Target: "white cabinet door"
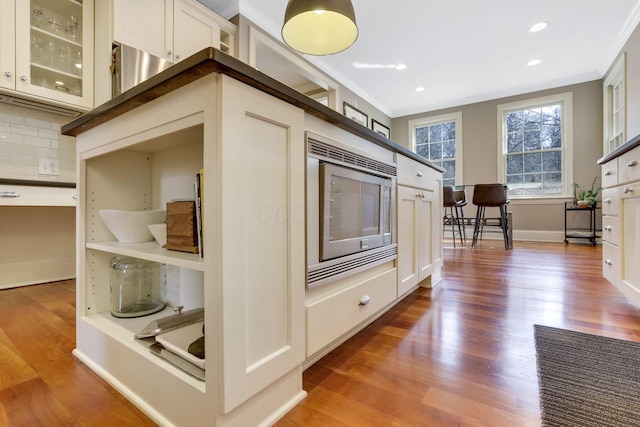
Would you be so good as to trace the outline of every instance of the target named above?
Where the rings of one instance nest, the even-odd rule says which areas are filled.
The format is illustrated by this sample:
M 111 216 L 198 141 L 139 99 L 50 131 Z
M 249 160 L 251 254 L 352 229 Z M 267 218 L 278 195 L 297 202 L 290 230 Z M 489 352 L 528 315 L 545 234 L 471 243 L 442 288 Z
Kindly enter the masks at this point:
M 638 255 L 640 252 L 640 182 L 624 185 L 621 191 L 622 195 L 621 206 L 623 222 L 622 235 L 623 260 L 622 277 L 623 285 L 631 290 L 636 296 L 640 297 L 640 264 L 638 261 Z
M 173 61 L 173 0 L 113 0 L 113 26 L 113 38 L 117 42 L 134 47 L 161 58 Z
M 174 62 L 177 62 L 207 47 L 217 47 L 220 43 L 220 30 L 218 25 L 211 15 L 211 11 L 197 2 L 181 0 L 175 0 L 174 17 Z
M 413 188 L 399 185 L 397 187 L 397 198 L 398 208 L 397 217 L 398 271 L 398 296 L 405 294 L 406 292 L 417 285 L 419 281 L 419 263 L 418 259 L 419 243 L 420 239 L 416 231 L 419 227 L 417 214 L 419 201 L 419 191 Z
M 432 230 L 434 227 L 434 222 L 438 219 L 433 217 L 434 205 L 438 203 L 437 196 L 433 191 L 419 190 L 420 196 L 418 200 L 417 222 L 418 224 L 417 235 L 419 239 L 418 244 L 418 278 L 419 282 L 423 280 L 432 274 L 434 270 L 432 248 Z M 439 240 L 439 235 L 434 237 Z
M 304 171 L 306 164 L 304 137 L 304 114 L 302 110 L 243 84 L 227 76 L 221 76 L 222 84 L 221 149 L 218 153 L 222 167 L 221 234 L 222 244 L 220 266 L 222 270 L 221 321 L 223 358 L 220 370 L 223 387 L 221 407 L 223 413 L 227 413 L 301 364 L 304 358 L 305 233 L 304 204 Z
M 443 241 L 442 221 L 443 215 L 442 184 L 442 175 L 434 173 L 435 179 L 434 190 L 428 197 L 432 199 L 431 208 L 431 230 L 430 234 L 431 246 L 431 262 L 433 270 L 430 274 L 436 273 L 437 278 L 432 276 L 432 285 L 435 283 L 433 279 L 439 280 L 440 276 L 439 270 L 443 263 L 442 253 Z
M 398 185 L 397 189 L 398 211 L 397 227 L 398 259 L 398 296 L 403 295 L 434 272 L 434 259 L 439 253 L 439 229 L 436 223 L 440 217 L 438 208 L 440 201 L 438 192 L 431 191 Z M 431 241 L 434 236 L 437 242 Z
M 65 0 L 51 0 L 46 3 L 46 8 L 38 6 L 35 2 L 0 0 L 0 23 L 2 27 L 2 34 L 0 52 L 0 66 L 2 66 L 2 78 L 0 87 L 28 95 L 26 98 L 39 98 L 48 103 L 63 106 L 78 106 L 86 109 L 93 108 L 93 0 L 81 2 Z
M 10 89 L 15 89 L 15 40 L 14 36 L 15 32 L 15 5 L 14 0 L 0 0 L 0 28 L 2 28 L 2 36 L 0 39 L 0 87 Z

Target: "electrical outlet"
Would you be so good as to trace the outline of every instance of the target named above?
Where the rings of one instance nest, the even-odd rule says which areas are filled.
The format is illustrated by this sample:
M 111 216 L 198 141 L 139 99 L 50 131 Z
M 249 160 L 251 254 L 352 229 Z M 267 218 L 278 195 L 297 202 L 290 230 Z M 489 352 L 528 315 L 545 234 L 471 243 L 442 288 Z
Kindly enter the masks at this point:
M 39 159 L 39 164 L 38 173 L 42 175 L 59 175 L 59 163 L 57 159 L 44 159 Z

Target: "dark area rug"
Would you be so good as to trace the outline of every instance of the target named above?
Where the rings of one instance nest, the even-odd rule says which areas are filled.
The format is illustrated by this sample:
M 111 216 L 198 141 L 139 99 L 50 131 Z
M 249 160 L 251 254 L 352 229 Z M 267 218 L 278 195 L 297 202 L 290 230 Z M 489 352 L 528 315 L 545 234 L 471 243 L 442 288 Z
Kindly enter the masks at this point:
M 578 426 L 582 427 L 599 426 L 640 426 L 640 343 L 632 342 L 545 326 L 535 325 L 534 331 L 543 426 Z

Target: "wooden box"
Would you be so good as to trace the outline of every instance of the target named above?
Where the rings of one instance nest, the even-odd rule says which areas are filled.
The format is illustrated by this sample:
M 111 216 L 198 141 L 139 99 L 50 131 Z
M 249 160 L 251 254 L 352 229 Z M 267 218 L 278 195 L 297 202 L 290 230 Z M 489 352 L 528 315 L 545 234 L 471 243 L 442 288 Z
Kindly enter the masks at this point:
M 167 242 L 163 247 L 174 250 L 194 253 L 198 253 L 198 237 L 195 201 L 176 201 L 167 203 Z

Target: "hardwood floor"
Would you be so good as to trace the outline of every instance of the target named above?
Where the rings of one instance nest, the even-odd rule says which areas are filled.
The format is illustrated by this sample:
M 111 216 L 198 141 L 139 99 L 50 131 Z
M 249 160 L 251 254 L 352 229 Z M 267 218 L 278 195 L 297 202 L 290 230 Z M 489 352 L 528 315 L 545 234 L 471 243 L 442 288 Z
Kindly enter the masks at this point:
M 276 426 L 540 426 L 533 332 L 533 324 L 543 324 L 640 342 L 640 310 L 629 303 L 621 293 L 601 277 L 601 248 L 578 244 L 565 245 L 515 242 L 514 250 L 505 252 L 498 241 L 483 240 L 475 250 L 445 245 L 443 279 L 434 290 L 419 289 L 367 328 L 305 371 L 303 385 L 309 396 L 278 422 Z M 149 426 L 155 424 L 107 384 L 71 355 L 75 342 L 75 281 L 66 281 L 0 291 L 0 426 Z
M 539 426 L 540 422 L 533 328 L 533 324 L 542 324 L 636 341 L 640 341 L 640 311 L 601 276 L 601 247 L 578 244 L 538 244 L 515 242 L 513 251 L 505 252 L 501 241 L 483 240 L 475 250 L 445 246 L 443 279 L 434 290 L 419 289 L 362 332 L 309 368 L 304 374 L 304 387 L 309 396 L 282 419 L 276 426 Z

